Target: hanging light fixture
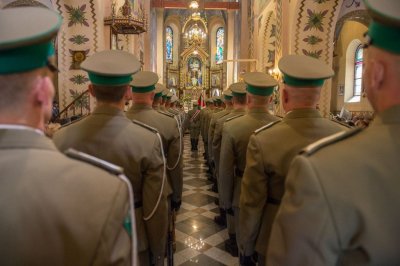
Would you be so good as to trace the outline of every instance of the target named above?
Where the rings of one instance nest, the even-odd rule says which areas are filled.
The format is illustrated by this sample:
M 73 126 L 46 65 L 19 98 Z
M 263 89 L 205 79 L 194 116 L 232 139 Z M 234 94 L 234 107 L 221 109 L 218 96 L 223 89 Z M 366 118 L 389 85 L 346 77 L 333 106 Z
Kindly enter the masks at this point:
M 191 1 L 189 5 L 190 8 L 193 9 L 198 9 L 199 7 L 199 5 L 197 1 Z
M 189 31 L 185 33 L 185 37 L 189 43 L 189 45 L 194 43 L 199 45 L 205 40 L 207 35 L 206 34 L 197 24 L 196 22 L 190 29 Z

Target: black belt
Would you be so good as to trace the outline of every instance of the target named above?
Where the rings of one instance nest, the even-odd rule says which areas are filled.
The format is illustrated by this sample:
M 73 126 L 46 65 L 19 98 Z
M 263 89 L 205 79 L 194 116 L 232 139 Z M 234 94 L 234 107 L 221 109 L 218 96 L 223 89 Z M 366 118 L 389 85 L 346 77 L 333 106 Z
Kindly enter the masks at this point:
M 143 205 L 142 201 L 137 201 L 139 202 L 134 202 L 134 205 L 135 209 L 141 208 Z
M 235 170 L 235 176 L 238 177 L 243 177 L 244 172 L 240 170 L 237 168 Z
M 267 203 L 273 204 L 275 205 L 279 205 L 281 204 L 281 200 L 280 199 L 276 199 L 269 197 L 267 199 Z

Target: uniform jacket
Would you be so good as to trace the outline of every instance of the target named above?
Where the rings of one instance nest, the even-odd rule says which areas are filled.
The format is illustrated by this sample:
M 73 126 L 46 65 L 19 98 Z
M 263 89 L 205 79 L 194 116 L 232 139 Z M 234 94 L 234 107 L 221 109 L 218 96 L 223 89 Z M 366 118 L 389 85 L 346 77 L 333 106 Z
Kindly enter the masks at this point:
M 284 185 L 286 176 L 291 162 L 295 155 L 303 148 L 314 141 L 346 129 L 339 124 L 328 120 L 322 117 L 317 109 L 298 109 L 290 112 L 279 122 L 271 127 L 252 135 L 249 141 L 246 162 L 247 162 L 242 181 L 242 185 L 240 201 L 240 224 L 241 242 L 238 246 L 245 255 L 249 255 L 256 251 L 265 256 L 272 223 L 277 211 L 279 204 L 284 192 Z
M 180 148 L 180 137 L 178 127 L 175 119 L 165 114 L 153 110 L 151 106 L 140 104 L 134 104 L 126 114 L 128 118 L 137 120 L 157 129 L 162 137 L 164 151 L 168 165 L 171 167 L 176 163 L 179 156 Z M 182 159 L 181 155 L 180 161 L 175 169 L 167 171 L 169 183 L 172 188 L 172 198 L 175 202 L 181 200 L 183 184 Z
M 244 108 L 239 108 L 241 109 L 236 109 L 232 110 L 229 114 L 218 119 L 216 123 L 213 138 L 213 146 L 212 144 L 213 152 L 212 150 L 215 166 L 218 172 L 219 172 L 220 153 L 221 149 L 222 131 L 224 122 L 228 119 L 232 117 L 240 115 L 244 115 L 246 111 Z M 220 185 L 219 182 L 218 185 Z
M 218 119 L 227 115 L 232 111 L 232 109 L 231 107 L 227 107 L 226 109 L 219 112 L 215 113 L 211 116 L 210 124 L 208 132 L 208 149 L 210 158 L 213 162 L 212 144 L 215 130 L 216 123 Z
M 200 113 L 197 114 L 195 118 L 194 116 L 198 110 L 200 112 L 202 111 L 200 110 L 199 110 L 196 108 L 189 111 L 186 119 L 188 120 L 187 124 L 189 124 L 190 136 L 191 138 L 198 139 L 200 134 Z
M 79 161 L 70 159 L 60 153 L 49 139 L 31 130 L 6 129 L 2 128 L 0 132 L 0 167 L 1 171 L 0 184 L 0 265 L 130 265 L 131 248 L 129 235 L 123 227 L 123 222 L 128 213 L 129 197 L 127 186 L 120 180 L 104 171 Z
M 207 107 L 202 109 L 200 114 L 200 118 L 201 130 L 200 128 L 202 139 L 205 140 L 208 136 L 206 138 L 205 133 L 205 129 L 206 119 L 207 113 L 211 111 L 211 108 L 209 107 Z
M 227 209 L 234 207 L 239 207 L 239 203 L 241 183 L 242 176 L 246 165 L 246 154 L 248 142 L 251 135 L 255 130 L 268 123 L 279 120 L 278 118 L 259 108 L 255 108 L 248 110 L 246 115 L 224 122 L 223 129 L 221 147 L 224 155 L 220 157 L 219 174 L 219 178 L 222 185 L 219 190 L 220 200 L 220 207 Z
M 167 227 L 167 213 L 166 186 L 164 186 L 164 195 L 154 216 L 149 221 L 144 221 L 143 217 L 148 216 L 151 212 L 156 204 L 162 186 L 163 168 L 163 164 L 161 152 L 161 145 L 159 140 L 154 132 L 133 123 L 125 117 L 124 113 L 117 108 L 105 106 L 100 106 L 95 109 L 91 115 L 77 122 L 58 131 L 53 138 L 55 144 L 62 151 L 71 148 L 90 154 L 102 159 L 123 167 L 126 175 L 131 182 L 134 191 L 135 203 L 135 213 L 137 222 L 138 250 L 140 252 L 146 250 L 150 245 L 150 249 L 155 256 L 163 256 L 163 251 L 165 246 Z M 164 241 L 159 241 L 161 237 Z
M 400 104 L 387 110 L 378 115 L 368 128 L 356 134 L 348 133 L 331 139 L 313 149 L 307 148 L 304 156 L 298 156 L 294 161 L 288 175 L 285 196 L 273 227 L 271 238 L 271 245 L 268 254 L 270 265 L 400 265 L 400 242 L 400 189 Z
M 215 108 L 210 110 L 210 112 L 208 112 L 205 119 L 205 123 L 204 134 L 206 142 L 207 147 L 208 149 L 208 137 L 210 125 L 212 116 L 217 113 L 221 112 L 222 110 L 222 109 L 215 107 Z

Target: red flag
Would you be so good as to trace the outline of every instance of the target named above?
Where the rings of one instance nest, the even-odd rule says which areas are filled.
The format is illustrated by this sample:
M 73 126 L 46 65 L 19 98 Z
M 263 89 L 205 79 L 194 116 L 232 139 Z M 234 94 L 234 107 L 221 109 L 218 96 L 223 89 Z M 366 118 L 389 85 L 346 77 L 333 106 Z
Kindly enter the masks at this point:
M 198 104 L 199 106 L 204 107 L 205 105 L 205 101 L 204 103 L 203 97 L 201 94 L 198 100 Z

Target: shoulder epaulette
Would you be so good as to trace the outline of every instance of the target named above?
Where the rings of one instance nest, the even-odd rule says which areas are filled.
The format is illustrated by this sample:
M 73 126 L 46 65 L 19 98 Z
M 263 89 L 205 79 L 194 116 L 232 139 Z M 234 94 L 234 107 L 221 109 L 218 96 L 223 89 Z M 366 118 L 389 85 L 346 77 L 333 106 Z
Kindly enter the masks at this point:
M 281 120 L 278 120 L 271 122 L 254 131 L 255 134 L 257 134 L 264 130 L 269 128 L 280 122 L 281 122 Z
M 146 124 L 137 120 L 132 120 L 133 123 L 149 130 L 155 133 L 158 133 L 158 130 L 157 129 Z
M 313 154 L 324 147 L 348 138 L 357 134 L 363 130 L 360 128 L 353 128 L 355 129 L 340 132 L 324 138 L 317 141 L 309 145 L 302 150 L 298 153 L 306 156 L 309 156 Z
M 81 161 L 83 161 L 107 171 L 108 172 L 115 175 L 120 175 L 124 173 L 123 168 L 91 155 L 70 148 L 64 152 L 68 157 Z
M 341 125 L 347 128 L 354 128 L 349 125 L 349 124 L 333 119 L 329 120 L 332 121 Z
M 236 115 L 232 117 L 226 119 L 225 122 L 227 122 L 235 119 L 243 116 L 245 114 L 239 114 L 237 115 Z
M 173 118 L 174 118 L 174 115 L 163 111 L 158 110 L 157 112 L 170 117 Z
M 62 125 L 61 128 L 63 128 L 71 125 L 77 122 L 78 122 L 83 119 L 87 117 L 89 115 L 85 115 L 80 117 L 79 118 L 74 120 Z

